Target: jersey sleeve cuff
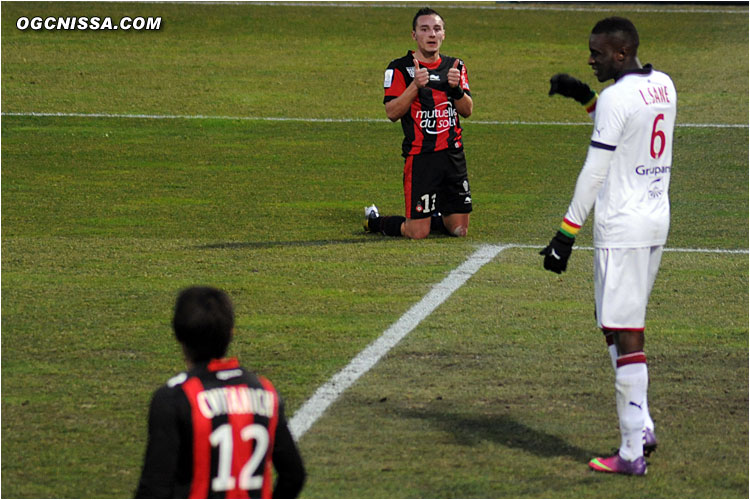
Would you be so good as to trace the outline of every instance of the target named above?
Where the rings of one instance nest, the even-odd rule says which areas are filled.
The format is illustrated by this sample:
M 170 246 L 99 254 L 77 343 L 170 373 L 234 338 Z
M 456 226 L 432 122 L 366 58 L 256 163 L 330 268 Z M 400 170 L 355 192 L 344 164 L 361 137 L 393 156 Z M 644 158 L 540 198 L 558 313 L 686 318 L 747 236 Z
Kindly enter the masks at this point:
M 570 221 L 566 218 L 564 218 L 559 230 L 568 237 L 575 238 L 577 234 L 580 230 L 581 226 Z
M 584 103 L 582 104 L 588 114 L 590 114 L 594 112 L 596 108 L 596 104 L 598 99 L 598 95 L 597 93 L 592 91 L 592 95 L 590 99 Z

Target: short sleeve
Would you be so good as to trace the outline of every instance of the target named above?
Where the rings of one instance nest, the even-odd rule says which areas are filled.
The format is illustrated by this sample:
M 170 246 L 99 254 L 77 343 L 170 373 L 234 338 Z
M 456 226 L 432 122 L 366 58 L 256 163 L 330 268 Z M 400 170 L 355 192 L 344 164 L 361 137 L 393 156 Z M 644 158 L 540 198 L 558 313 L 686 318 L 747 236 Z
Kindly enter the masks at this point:
M 385 71 L 384 80 L 384 91 L 385 95 L 384 99 L 384 103 L 401 95 L 405 90 L 407 85 L 402 72 L 395 64 L 391 63 Z
M 460 81 L 460 85 L 463 90 L 471 95 L 470 85 L 469 87 L 468 73 L 465 65 L 462 60 L 460 63 L 462 67 Z

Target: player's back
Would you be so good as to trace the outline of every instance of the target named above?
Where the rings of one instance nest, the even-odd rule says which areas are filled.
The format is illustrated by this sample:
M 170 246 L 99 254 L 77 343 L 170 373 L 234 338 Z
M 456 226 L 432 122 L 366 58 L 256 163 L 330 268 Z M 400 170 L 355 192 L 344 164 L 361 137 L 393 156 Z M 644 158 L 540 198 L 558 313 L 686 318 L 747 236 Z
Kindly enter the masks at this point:
M 597 199 L 594 232 L 595 245 L 602 247 L 630 247 L 660 245 L 665 243 L 669 227 L 669 189 L 672 165 L 672 151 L 677 97 L 674 85 L 669 76 L 646 66 L 643 70 L 627 74 L 602 92 L 598 102 L 592 140 L 612 148 L 614 152 L 608 177 Z
M 192 464 L 189 484 L 181 485 L 183 496 L 194 498 L 270 498 L 272 493 L 271 460 L 275 433 L 279 415 L 279 401 L 277 393 L 269 381 L 243 370 L 235 359 L 213 360 L 209 365 L 202 365 L 171 381 L 172 388 L 182 393 L 186 399 L 189 410 L 179 417 L 185 421 L 181 427 L 190 433 L 189 439 L 192 443 Z

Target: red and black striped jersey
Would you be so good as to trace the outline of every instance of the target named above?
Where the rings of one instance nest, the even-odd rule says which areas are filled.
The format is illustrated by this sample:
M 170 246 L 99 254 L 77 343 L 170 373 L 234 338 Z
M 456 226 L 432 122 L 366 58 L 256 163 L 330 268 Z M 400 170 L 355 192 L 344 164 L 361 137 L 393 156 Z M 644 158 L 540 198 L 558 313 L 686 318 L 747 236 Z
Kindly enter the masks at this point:
M 288 428 L 282 402 L 270 381 L 244 370 L 233 357 L 199 365 L 174 377 L 154 393 L 149 414 L 147 446 L 143 469 L 136 494 L 136 498 L 269 498 L 273 497 L 290 498 L 298 496 L 304 482 L 305 472 L 301 457 Z M 276 469 L 276 484 L 272 485 L 272 467 Z
M 428 69 L 430 76 L 430 82 L 425 88 L 419 89 L 418 97 L 412 102 L 410 109 L 401 119 L 404 136 L 402 151 L 403 156 L 434 152 L 446 149 L 461 150 L 463 146 L 459 116 L 452 98 L 448 95 L 449 87 L 447 80 L 447 75 L 456 58 L 440 54 L 439 59 L 434 63 L 424 63 L 420 61 L 420 66 Z M 410 50 L 404 57 L 391 61 L 385 72 L 384 86 L 385 92 L 383 104 L 401 95 L 414 79 L 414 52 Z M 466 67 L 460 59 L 458 68 L 461 72 L 460 87 L 470 96 L 470 91 Z

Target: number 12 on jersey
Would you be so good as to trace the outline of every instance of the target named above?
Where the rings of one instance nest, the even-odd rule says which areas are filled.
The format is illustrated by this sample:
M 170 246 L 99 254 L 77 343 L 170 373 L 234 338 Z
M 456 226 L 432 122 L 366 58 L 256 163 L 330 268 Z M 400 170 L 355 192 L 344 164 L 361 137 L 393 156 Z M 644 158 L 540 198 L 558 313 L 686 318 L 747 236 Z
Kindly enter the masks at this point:
M 247 442 L 253 440 L 255 444 L 252 449 L 252 453 L 246 463 L 242 466 L 239 476 L 239 489 L 244 490 L 257 490 L 261 488 L 263 483 L 263 473 L 259 470 L 268 449 L 269 441 L 269 435 L 267 429 L 259 424 L 252 424 L 243 428 L 240 432 L 241 440 Z M 230 491 L 236 487 L 236 478 L 231 476 L 233 459 L 234 443 L 231 424 L 222 424 L 212 432 L 209 439 L 212 446 L 218 449 L 218 459 L 217 476 L 212 479 L 211 486 L 212 490 L 218 492 Z

